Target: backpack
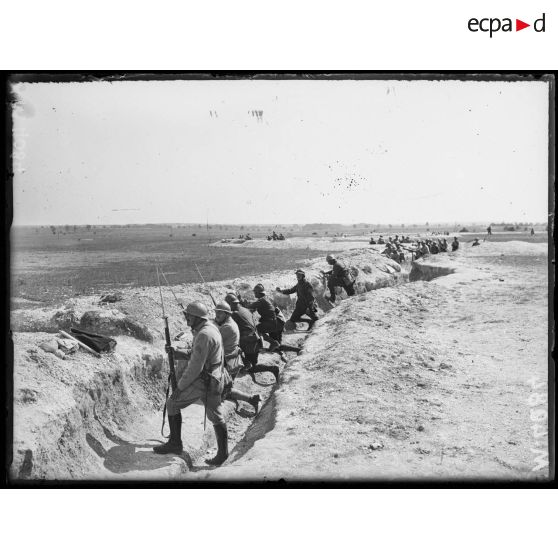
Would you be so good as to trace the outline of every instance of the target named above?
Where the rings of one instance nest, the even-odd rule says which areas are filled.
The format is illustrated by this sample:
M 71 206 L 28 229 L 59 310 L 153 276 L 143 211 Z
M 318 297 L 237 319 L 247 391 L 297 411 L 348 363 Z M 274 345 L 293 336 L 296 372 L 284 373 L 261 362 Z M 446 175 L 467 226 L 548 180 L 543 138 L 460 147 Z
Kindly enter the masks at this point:
M 116 340 L 109 337 L 71 327 L 70 330 L 75 338 L 97 352 L 109 352 L 113 351 L 117 343 Z

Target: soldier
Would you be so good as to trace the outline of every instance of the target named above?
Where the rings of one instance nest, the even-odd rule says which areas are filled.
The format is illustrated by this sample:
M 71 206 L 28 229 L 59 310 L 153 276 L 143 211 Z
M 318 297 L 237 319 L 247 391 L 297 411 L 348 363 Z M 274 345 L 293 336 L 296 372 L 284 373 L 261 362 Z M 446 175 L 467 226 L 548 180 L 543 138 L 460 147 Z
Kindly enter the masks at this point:
M 191 302 L 184 312 L 188 326 L 192 329 L 193 341 L 191 353 L 176 349 L 171 346 L 165 346 L 166 351 L 172 354 L 176 360 L 189 360 L 187 367 L 177 380 L 177 388 L 167 400 L 167 409 L 170 431 L 170 437 L 167 443 L 154 447 L 154 452 L 159 454 L 182 453 L 181 425 L 182 419 L 180 410 L 193 404 L 205 403 L 207 416 L 214 427 L 218 448 L 216 456 L 206 462 L 211 465 L 221 465 L 228 457 L 228 434 L 223 412 L 222 399 L 224 379 L 223 370 L 224 356 L 222 338 L 216 325 L 210 321 L 207 307 L 202 302 Z
M 318 320 L 317 311 L 317 306 L 313 291 L 313 288 L 310 282 L 305 279 L 305 272 L 301 269 L 297 269 L 295 273 L 297 278 L 297 284 L 291 288 L 287 289 L 281 289 L 277 286 L 276 291 L 288 296 L 296 292 L 297 298 L 295 308 L 289 320 L 294 324 L 298 322 L 303 322 L 308 324 L 308 331 L 311 330 L 314 324 Z M 305 313 L 310 319 L 301 318 Z
M 233 386 L 223 394 L 223 399 L 234 400 L 238 409 L 238 401 L 244 401 L 252 405 L 257 413 L 261 402 L 261 398 L 258 394 L 251 396 L 235 388 L 234 387 L 234 381 L 238 373 L 243 367 L 243 362 L 239 345 L 240 337 L 239 327 L 232 318 L 232 310 L 227 302 L 219 302 L 215 308 L 215 321 L 222 336 L 224 353 L 225 365 L 233 381 Z
M 479 246 L 480 244 L 479 239 L 477 238 L 475 238 L 473 243 L 472 246 Z
M 492 235 L 492 230 L 490 225 L 489 225 L 486 230 L 487 230 L 487 235 L 490 235 L 488 236 Z
M 285 360 L 281 352 L 283 350 L 296 352 L 298 354 L 301 348 L 288 345 L 282 343 L 282 335 L 285 323 L 285 319 L 283 315 L 273 302 L 267 298 L 263 284 L 260 283 L 255 285 L 253 291 L 256 301 L 251 303 L 239 299 L 240 304 L 247 308 L 252 312 L 257 311 L 260 316 L 260 320 L 256 328 L 258 332 L 269 344 L 269 350 L 273 352 L 279 352 L 283 360 Z
M 344 288 L 348 296 L 352 296 L 355 294 L 354 287 L 354 282 L 348 269 L 336 260 L 334 256 L 330 254 L 326 258 L 327 263 L 333 266 L 331 270 L 325 273 L 329 277 L 327 282 L 330 293 L 330 301 L 334 303 L 336 298 L 335 289 L 336 285 Z
M 239 345 L 244 354 L 244 363 L 255 382 L 255 372 L 271 371 L 275 377 L 277 384 L 279 380 L 279 367 L 275 365 L 268 365 L 258 364 L 259 352 L 262 346 L 261 338 L 257 330 L 252 313 L 241 305 L 237 296 L 233 293 L 227 293 L 225 300 L 229 305 L 232 311 L 231 317 L 238 326 L 240 336 Z
M 459 246 L 459 242 L 457 238 L 458 237 L 454 237 L 454 239 L 451 244 L 452 250 L 453 251 L 454 251 L 458 250 Z
M 247 308 L 252 312 L 257 311 L 260 316 L 260 319 L 257 328 L 258 333 L 269 343 L 269 348 L 271 351 L 279 349 L 280 344 L 277 338 L 277 334 L 283 329 L 284 324 L 280 324 L 276 313 L 274 304 L 268 299 L 263 285 L 260 283 L 255 285 L 253 291 L 256 301 L 251 303 L 241 300 L 239 301 L 241 305 Z

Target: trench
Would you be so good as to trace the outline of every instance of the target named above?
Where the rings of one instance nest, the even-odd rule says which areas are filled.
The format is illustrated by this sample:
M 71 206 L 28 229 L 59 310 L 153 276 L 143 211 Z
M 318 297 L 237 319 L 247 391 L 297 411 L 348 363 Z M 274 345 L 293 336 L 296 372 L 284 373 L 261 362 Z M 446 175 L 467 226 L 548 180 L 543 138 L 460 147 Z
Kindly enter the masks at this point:
M 272 392 L 261 411 L 250 423 L 243 436 L 230 450 L 230 456 L 225 465 L 234 463 L 239 460 L 260 440 L 275 428 L 277 415 L 274 393 Z M 364 292 L 390 287 L 403 287 L 410 282 L 423 281 L 429 281 L 455 273 L 455 268 L 431 263 L 427 259 L 420 261 L 413 261 L 402 267 L 401 273 L 396 276 L 393 284 L 383 284 Z M 323 309 L 325 314 L 331 312 L 334 308 L 326 304 Z M 285 367 L 289 366 L 288 362 Z
M 15 448 L 11 474 L 19 480 L 56 479 L 101 479 L 106 480 L 179 478 L 186 481 L 190 473 L 210 468 L 196 463 L 202 461 L 208 448 L 214 449 L 215 441 L 212 427 L 203 431 L 203 407 L 193 406 L 183 412 L 183 441 L 185 445 L 183 456 L 160 456 L 152 453 L 152 447 L 163 440 L 159 434 L 168 368 L 164 352 L 154 344 L 160 340 L 145 327 L 141 327 L 129 320 L 115 320 L 110 331 L 118 341 L 121 354 L 104 356 L 101 363 L 82 354 L 80 363 L 89 358 L 88 378 L 82 377 L 76 372 L 71 382 L 63 378 L 68 387 L 67 400 L 73 402 L 59 409 L 40 426 L 41 433 L 31 446 L 23 444 Z M 256 443 L 274 429 L 276 422 L 275 384 L 271 373 L 267 372 L 258 375 L 255 385 L 246 374 L 240 374 L 234 385 L 249 394 L 260 393 L 263 403 L 257 416 L 247 403 L 241 402 L 237 413 L 232 402 L 225 403 L 230 435 L 230 457 L 225 466 L 242 458 Z M 408 264 L 398 273 L 372 281 L 362 281 L 357 288 L 357 295 L 387 287 L 399 287 L 410 281 L 429 280 L 455 272 L 453 268 L 430 265 L 425 261 Z M 43 333 L 71 324 L 84 325 L 70 313 L 61 315 L 48 327 L 41 326 Z M 284 341 L 303 347 L 307 333 L 303 329 L 285 333 Z M 276 354 L 264 353 L 261 362 L 277 364 L 283 370 L 294 357 L 287 352 L 287 363 L 281 362 Z M 325 314 L 335 310 L 323 297 L 325 288 L 317 298 L 318 305 Z M 288 297 L 279 305 L 287 317 L 294 307 L 294 300 Z M 85 316 L 89 329 L 96 330 L 95 317 L 90 313 Z M 33 394 L 27 390 L 27 403 L 33 403 Z M 107 320 L 99 322 L 106 333 Z

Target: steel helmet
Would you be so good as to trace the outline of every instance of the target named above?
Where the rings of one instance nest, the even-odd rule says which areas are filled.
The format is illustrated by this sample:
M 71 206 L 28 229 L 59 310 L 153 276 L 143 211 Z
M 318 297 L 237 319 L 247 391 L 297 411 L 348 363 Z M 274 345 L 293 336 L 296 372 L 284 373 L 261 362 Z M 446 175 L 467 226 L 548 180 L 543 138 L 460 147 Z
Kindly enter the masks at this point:
M 232 292 L 226 293 L 225 300 L 229 305 L 233 303 L 239 303 L 239 300 L 236 294 Z
M 295 272 L 295 274 L 303 274 L 301 275 L 305 276 L 305 274 L 304 270 L 300 269 L 297 269 Z
M 196 300 L 195 302 L 189 303 L 184 312 L 187 314 L 198 317 L 203 319 L 207 319 L 209 317 L 208 310 L 205 304 Z
M 253 291 L 255 293 L 264 294 L 265 292 L 265 287 L 260 283 L 259 283 L 254 286 Z
M 328 256 L 327 254 L 326 261 L 329 263 L 333 261 L 335 261 L 335 257 L 331 254 L 329 254 Z
M 232 314 L 231 308 L 227 302 L 219 302 L 215 307 L 215 311 L 219 311 L 224 312 L 228 314 Z

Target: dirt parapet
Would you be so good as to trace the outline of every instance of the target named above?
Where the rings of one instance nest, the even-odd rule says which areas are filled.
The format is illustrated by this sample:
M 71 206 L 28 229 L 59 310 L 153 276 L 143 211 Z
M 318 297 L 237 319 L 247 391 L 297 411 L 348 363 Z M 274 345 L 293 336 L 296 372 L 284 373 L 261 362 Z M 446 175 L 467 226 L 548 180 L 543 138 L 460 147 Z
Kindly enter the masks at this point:
M 396 285 L 397 277 L 401 272 L 401 266 L 392 260 L 368 249 L 359 249 L 341 253 L 337 258 L 350 269 L 355 282 L 355 293 L 363 293 L 383 287 Z M 290 273 L 276 274 L 270 277 L 263 277 L 260 281 L 277 306 L 287 312 L 292 311 L 296 300 L 294 295 L 284 295 L 276 291 L 276 286 L 284 289 L 296 285 L 294 270 Z M 331 306 L 324 297 L 328 293 L 327 282 L 322 272 L 331 269 L 324 260 L 308 260 L 303 266 L 307 280 L 314 286 L 314 293 L 319 307 L 323 310 L 329 310 Z M 231 286 L 247 299 L 253 298 L 252 289 L 255 283 L 244 281 L 234 282 Z M 338 287 L 337 292 L 340 299 L 347 298 L 344 290 Z
M 137 339 L 150 342 L 154 339 L 153 334 L 147 326 L 126 315 L 117 309 L 113 308 L 106 308 L 81 311 L 70 306 L 62 309 L 27 309 L 12 312 L 12 331 L 23 332 L 41 332 L 56 333 L 61 329 L 69 331 L 71 327 L 76 327 L 104 335 L 128 335 Z

